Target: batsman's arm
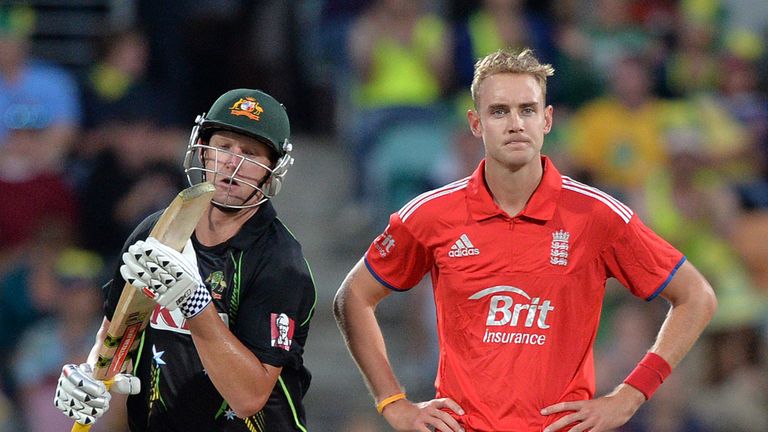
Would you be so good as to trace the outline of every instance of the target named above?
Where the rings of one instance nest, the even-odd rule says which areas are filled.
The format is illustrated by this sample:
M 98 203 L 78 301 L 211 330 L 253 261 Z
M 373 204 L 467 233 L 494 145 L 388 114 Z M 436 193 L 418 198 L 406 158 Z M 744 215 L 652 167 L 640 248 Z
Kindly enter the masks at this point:
M 96 344 L 89 354 L 88 362 L 91 368 L 65 366 L 62 371 L 54 402 L 65 414 L 77 420 L 72 429 L 74 431 L 87 431 L 94 420 L 108 409 L 109 393 L 105 390 L 114 382 L 120 384 L 113 388 L 118 392 L 125 390 L 123 383 L 128 382 L 135 385 L 129 385 L 127 390 L 133 394 L 138 391 L 138 379 L 120 373 L 124 367 L 124 363 L 138 347 L 138 342 L 141 332 L 145 329 L 151 312 L 154 308 L 154 302 L 129 284 L 125 284 L 120 293 L 119 299 L 111 320 L 105 318 L 97 335 Z M 190 237 L 202 215 L 208 209 L 215 188 L 211 183 L 202 182 L 181 191 L 161 214 L 148 234 L 162 243 L 178 251 L 182 249 Z M 90 387 L 101 396 L 104 392 L 105 403 L 98 415 L 87 415 L 88 424 L 84 421 L 85 417 L 74 412 L 75 405 L 85 413 L 89 406 L 93 404 L 90 397 L 77 389 L 60 389 L 61 385 L 69 385 L 75 376 L 79 379 L 81 374 L 83 379 L 77 382 L 90 382 L 93 378 L 104 381 L 104 385 L 96 384 Z
M 76 420 L 72 428 L 73 432 L 87 432 L 95 420 L 107 412 L 111 404 L 115 404 L 114 394 L 123 395 L 137 394 L 140 390 L 140 381 L 132 375 L 119 373 L 103 381 L 95 378 L 93 373 L 94 366 L 97 362 L 104 335 L 108 332 L 110 322 L 105 317 L 97 334 L 95 343 L 89 355 L 86 363 L 80 365 L 70 364 L 64 365 L 57 384 L 57 389 L 54 399 L 54 406 L 71 418 Z M 124 402 L 124 397 L 117 400 Z
M 208 375 L 214 385 L 238 416 L 245 418 L 256 414 L 265 406 L 283 368 L 263 363 L 230 331 L 219 316 L 215 307 L 206 307 L 199 315 L 187 321 L 197 351 Z
M 244 418 L 254 415 L 260 411 L 268 400 L 282 369 L 279 365 L 271 365 L 264 363 L 242 342 L 236 337 L 222 321 L 199 271 L 195 260 L 151 237 L 145 241 L 141 240 L 130 246 L 122 256 L 123 264 L 120 268 L 121 276 L 139 291 L 148 293 L 157 304 L 169 310 L 179 310 L 186 320 L 195 346 L 208 376 L 213 384 L 237 415 Z M 240 336 L 248 338 L 248 331 L 243 327 Z M 241 304 L 241 312 L 247 303 Z

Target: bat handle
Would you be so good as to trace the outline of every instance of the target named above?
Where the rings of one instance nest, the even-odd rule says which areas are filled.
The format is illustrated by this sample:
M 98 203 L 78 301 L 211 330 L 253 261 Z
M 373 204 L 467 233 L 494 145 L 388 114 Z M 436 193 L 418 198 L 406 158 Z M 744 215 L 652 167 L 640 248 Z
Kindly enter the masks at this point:
M 72 427 L 71 432 L 86 432 L 90 430 L 92 425 L 92 424 L 87 425 L 83 425 L 77 422 L 75 422 Z
M 90 430 L 93 423 L 86 425 L 81 424 L 78 422 L 74 422 L 71 432 L 86 432 Z M 110 389 L 111 385 L 113 382 L 112 378 L 103 381 L 108 391 Z

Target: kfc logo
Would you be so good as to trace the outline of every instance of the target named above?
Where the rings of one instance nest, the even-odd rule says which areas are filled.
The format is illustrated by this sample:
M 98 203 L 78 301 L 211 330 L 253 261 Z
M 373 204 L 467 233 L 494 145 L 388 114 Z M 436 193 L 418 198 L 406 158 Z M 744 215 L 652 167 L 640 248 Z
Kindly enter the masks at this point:
M 295 328 L 295 322 L 283 313 L 280 314 L 272 313 L 270 321 L 271 323 L 271 346 L 283 349 L 289 352 Z

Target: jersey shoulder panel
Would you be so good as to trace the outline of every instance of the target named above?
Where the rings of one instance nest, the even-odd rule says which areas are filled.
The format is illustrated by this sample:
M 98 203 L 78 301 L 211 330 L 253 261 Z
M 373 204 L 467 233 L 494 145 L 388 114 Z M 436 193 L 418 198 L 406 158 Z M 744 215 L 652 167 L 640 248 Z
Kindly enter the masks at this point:
M 466 196 L 466 190 L 470 177 L 466 177 L 436 189 L 425 192 L 415 197 L 401 208 L 397 213 L 398 217 L 402 223 L 411 229 L 424 223 L 428 223 L 435 220 L 449 211 L 455 211 L 458 205 L 462 204 Z
M 269 230 L 269 241 L 278 247 L 272 248 L 277 254 L 280 259 L 295 263 L 304 263 L 304 257 L 302 245 L 289 229 L 278 219 L 276 219 Z
M 581 207 L 590 209 L 590 218 L 594 217 L 598 219 L 597 222 L 603 223 L 612 226 L 616 224 L 628 224 L 634 215 L 634 211 L 628 206 L 609 194 L 597 188 L 577 181 L 567 176 L 562 176 L 563 204 L 566 208 L 571 207 Z
M 312 314 L 316 300 L 316 289 L 309 264 L 306 259 L 300 242 L 293 235 L 290 231 L 279 219 L 275 219 L 267 234 L 268 238 L 263 239 L 268 243 L 258 248 L 254 248 L 247 253 L 253 262 L 264 260 L 255 267 L 262 271 L 256 270 L 253 275 L 253 283 L 280 297 L 289 297 L 304 305 L 309 305 L 302 320 L 307 320 Z

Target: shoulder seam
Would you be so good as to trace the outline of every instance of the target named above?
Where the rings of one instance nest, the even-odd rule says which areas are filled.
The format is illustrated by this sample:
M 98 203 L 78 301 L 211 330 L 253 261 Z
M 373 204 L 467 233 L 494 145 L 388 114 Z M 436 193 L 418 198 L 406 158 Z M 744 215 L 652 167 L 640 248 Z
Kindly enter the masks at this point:
M 589 197 L 601 202 L 620 217 L 625 223 L 629 223 L 634 213 L 632 209 L 617 199 L 601 190 L 584 184 L 574 180 L 566 176 L 562 176 L 562 185 L 563 189 L 573 191 Z
M 460 190 L 466 188 L 470 177 L 467 177 L 444 186 L 440 188 L 425 192 L 410 201 L 397 212 L 402 222 L 405 222 L 419 207 L 432 200 L 452 193 Z

